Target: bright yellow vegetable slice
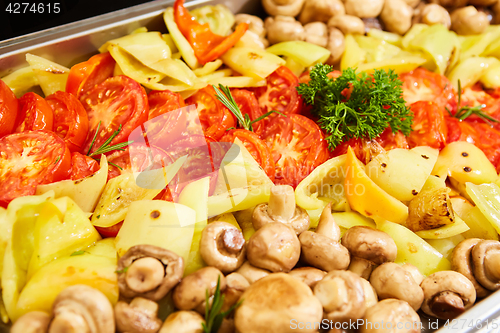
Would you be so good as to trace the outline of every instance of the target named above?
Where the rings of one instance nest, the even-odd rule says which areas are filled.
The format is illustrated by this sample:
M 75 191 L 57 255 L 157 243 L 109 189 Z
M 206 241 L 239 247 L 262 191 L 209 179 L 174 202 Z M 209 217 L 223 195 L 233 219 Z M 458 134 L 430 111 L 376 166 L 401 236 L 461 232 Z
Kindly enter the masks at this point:
M 362 164 L 356 157 L 351 147 L 349 147 L 345 165 L 346 172 L 345 185 L 345 191 L 347 199 L 352 209 L 367 217 L 371 217 L 375 216 L 398 223 L 403 223 L 408 218 L 408 207 L 398 200 L 391 196 L 377 185 L 368 177 Z
M 367 34 L 367 36 L 377 38 L 383 40 L 396 46 L 401 47 L 402 45 L 402 41 L 403 37 L 397 34 L 377 29 L 370 29 Z
M 470 230 L 466 231 L 463 235 L 467 238 L 476 238 L 498 240 L 498 233 L 481 211 L 477 206 L 473 206 L 469 201 L 463 198 L 459 197 L 455 197 L 450 199 L 452 203 L 452 206 L 456 216 L 457 215 L 463 219 L 465 223 L 469 226 Z
M 317 45 L 302 41 L 288 41 L 275 44 L 267 48 L 266 51 L 273 54 L 280 56 L 284 56 L 291 57 L 300 64 L 306 67 L 312 66 L 318 63 L 323 63 L 327 60 L 331 53 L 328 49 Z
M 425 63 L 427 60 L 421 56 L 415 55 L 398 55 L 396 57 L 380 61 L 363 64 L 360 64 L 358 67 L 357 72 L 363 72 L 372 73 L 376 69 L 382 69 L 387 71 L 391 68 L 397 74 L 408 72 L 413 70 Z
M 462 88 L 468 87 L 474 85 L 485 73 L 488 69 L 493 67 L 500 66 L 500 60 L 492 57 L 471 57 L 461 62 L 456 66 L 453 69 L 447 76 L 456 89 L 458 89 L 458 80 L 460 80 Z
M 33 71 L 33 72 L 37 78 L 39 84 L 43 91 L 46 96 L 50 95 L 58 91 L 65 91 L 66 86 L 66 82 L 68 78 L 70 69 L 63 66 L 42 57 L 41 57 L 27 53 L 26 55 L 26 59 Z
M 353 37 L 361 49 L 363 49 L 366 53 L 366 62 L 376 62 L 392 58 L 396 56 L 402 52 L 400 48 L 389 43 L 383 40 L 377 38 L 358 35 Z M 346 39 L 346 49 L 347 47 L 347 37 Z
M 469 195 L 472 199 L 476 205 L 499 234 L 500 232 L 500 187 L 495 183 L 477 185 L 470 183 L 466 183 L 466 190 Z
M 285 64 L 285 60 L 269 52 L 253 48 L 243 47 L 233 47 L 224 54 L 221 58 L 224 63 L 229 67 L 244 76 L 252 77 L 260 80 L 264 79 L 281 66 Z
M 485 72 L 481 77 L 479 81 L 482 83 L 485 88 L 493 89 L 494 88 L 500 87 L 500 66 L 493 66 L 489 68 L 488 68 Z
M 342 71 L 348 68 L 355 68 L 366 61 L 366 51 L 361 48 L 358 43 L 353 36 L 349 34 L 345 36 L 345 50 L 342 56 L 340 66 Z
M 466 223 L 458 216 L 455 216 L 455 222 L 435 229 L 417 231 L 416 234 L 420 237 L 424 239 L 440 239 L 452 237 L 464 233 L 470 229 Z
M 459 243 L 465 239 L 465 238 L 462 234 L 451 237 L 440 239 L 427 239 L 426 241 L 435 249 L 439 252 L 447 259 L 451 261 L 452 258 L 451 258 L 453 250 Z
M 373 220 L 362 215 L 356 212 L 333 212 L 332 215 L 336 224 L 340 227 L 347 229 L 356 226 L 365 226 L 369 227 L 376 228 L 376 224 Z
M 13 72 L 1 78 L 11 89 L 18 99 L 32 88 L 38 85 L 39 83 L 38 79 L 30 66 L 24 67 Z

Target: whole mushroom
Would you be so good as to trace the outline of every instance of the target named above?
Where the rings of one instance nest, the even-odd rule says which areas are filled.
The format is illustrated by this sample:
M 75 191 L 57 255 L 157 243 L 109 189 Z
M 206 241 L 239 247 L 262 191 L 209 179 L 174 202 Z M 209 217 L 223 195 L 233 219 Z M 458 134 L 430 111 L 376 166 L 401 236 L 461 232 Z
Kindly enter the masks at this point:
M 249 261 L 247 261 L 235 272 L 241 275 L 251 284 L 270 274 L 271 274 L 271 272 L 267 270 L 256 267 L 252 265 L 251 265 Z
M 118 261 L 117 267 L 118 277 L 118 284 L 120 291 L 120 295 L 125 298 L 143 297 L 154 301 L 162 299 L 168 292 L 180 282 L 184 272 L 184 265 L 183 258 L 172 252 L 163 248 L 151 245 L 137 245 L 130 248 Z
M 338 15 L 331 18 L 328 22 L 328 27 L 333 27 L 337 28 L 341 30 L 343 34 L 359 34 L 363 35 L 365 32 L 365 25 L 363 21 L 358 17 L 350 15 Z
M 385 25 L 386 29 L 391 32 L 397 33 L 403 35 L 411 28 L 412 24 L 413 8 L 408 5 L 405 1 L 401 0 L 386 0 L 380 16 Z
M 328 40 L 326 48 L 330 51 L 331 55 L 327 60 L 326 63 L 333 66 L 339 63 L 343 54 L 345 50 L 345 37 L 343 33 L 338 29 L 331 26 L 328 30 Z
M 305 41 L 314 44 L 318 45 L 322 47 L 326 47 L 328 40 L 328 29 L 326 24 L 322 22 L 312 22 L 304 25 L 304 30 L 306 37 Z
M 476 299 L 476 294 L 474 286 L 466 276 L 454 271 L 440 271 L 430 275 L 420 284 L 424 292 L 424 301 L 422 305 L 422 311 L 431 316 L 441 319 L 452 319 L 456 317 L 472 306 Z
M 262 0 L 262 4 L 265 10 L 270 16 L 274 16 L 281 15 L 294 17 L 298 15 L 302 9 L 304 4 L 305 0 Z
M 305 210 L 296 205 L 294 189 L 289 185 L 278 185 L 271 188 L 269 203 L 267 204 L 261 204 L 256 206 L 252 215 L 254 228 L 257 230 L 268 223 L 279 222 L 288 225 L 295 231 L 297 235 L 309 228 L 310 222 L 309 216 Z
M 172 313 L 167 317 L 160 330 L 159 333 L 170 333 L 174 332 L 183 333 L 203 333 L 202 324 L 205 324 L 205 321 L 201 315 L 196 312 L 192 311 L 177 311 Z
M 486 13 L 479 11 L 473 6 L 466 6 L 468 7 L 459 8 L 455 10 L 451 13 L 451 29 L 460 35 L 477 35 L 482 33 L 486 31 L 489 26 L 489 21 L 488 16 Z
M 69 332 L 82 333 L 90 332 L 103 333 L 115 333 L 115 323 L 114 319 L 113 308 L 110 302 L 104 294 L 98 290 L 86 285 L 73 285 L 60 292 L 54 301 L 52 309 L 53 318 L 48 331 L 50 333 L 65 333 Z
M 441 24 L 445 25 L 449 29 L 451 26 L 451 18 L 449 12 L 443 7 L 437 4 L 428 4 L 423 7 L 421 11 L 419 21 L 422 23 L 430 25 Z
M 422 325 L 419 316 L 411 306 L 405 301 L 394 299 L 386 299 L 379 302 L 367 310 L 365 315 L 363 324 L 360 328 L 360 333 L 374 333 L 382 331 L 385 331 L 393 333 L 420 333 Z M 384 326 L 381 328 L 382 322 Z
M 303 24 L 317 21 L 326 23 L 330 18 L 339 15 L 345 14 L 345 10 L 344 5 L 341 0 L 307 0 L 304 5 L 303 9 L 300 14 L 299 21 Z
M 235 304 L 239 301 L 241 296 L 244 292 L 250 285 L 244 276 L 238 273 L 232 273 L 226 276 L 226 288 L 224 292 L 224 303 L 221 310 L 223 312 L 227 311 Z
M 381 12 L 384 5 L 384 0 L 346 0 L 344 1 L 346 12 L 347 14 L 359 17 L 360 18 L 373 18 L 379 16 Z
M 288 274 L 309 286 L 312 290 L 317 283 L 323 279 L 327 272 L 321 270 L 316 268 L 310 267 L 299 267 L 301 268 L 296 268 L 290 271 Z
M 241 305 L 235 310 L 235 324 L 237 332 L 242 333 L 255 333 L 268 332 L 279 333 L 290 332 L 292 323 L 320 322 L 322 318 L 322 306 L 309 287 L 296 279 L 284 273 L 274 273 L 254 283 L 245 291 L 241 297 L 243 301 Z M 300 332 L 315 332 L 318 330 L 311 328 L 304 328 Z
M 51 319 L 51 317 L 48 313 L 40 311 L 33 311 L 25 314 L 17 319 L 12 326 L 10 330 L 11 333 L 46 333 L 48 329 Z
M 374 269 L 370 277 L 370 283 L 375 289 L 379 299 L 393 298 L 405 301 L 409 303 L 415 311 L 418 311 L 424 299 L 424 294 L 422 289 L 413 278 L 412 274 L 397 264 L 388 262 L 381 265 Z
M 267 17 L 264 22 L 265 28 L 267 31 L 267 38 L 270 44 L 275 44 L 280 42 L 291 41 L 301 41 L 305 40 L 304 28 L 300 22 L 296 21 L 294 17 L 288 16 L 283 16 L 279 15 L 274 17 Z
M 157 317 L 159 305 L 155 302 L 141 297 L 135 297 L 128 305 L 126 302 L 120 301 L 115 305 L 115 319 L 118 332 L 128 333 L 126 332 L 145 333 L 156 333 L 162 325 L 162 321 Z
M 361 277 L 349 271 L 334 270 L 330 272 L 320 281 L 316 284 L 313 290 L 315 295 L 319 300 L 323 307 L 324 313 L 323 317 L 334 322 L 345 322 L 350 320 L 355 321 L 364 317 L 366 309 L 366 305 L 363 282 Z
M 351 262 L 348 269 L 354 272 L 364 278 L 368 279 L 375 265 L 380 265 L 386 262 L 390 262 L 395 260 L 397 253 L 397 247 L 393 239 L 386 233 L 370 227 L 362 226 L 356 226 L 347 230 L 342 239 L 342 243 L 349 251 L 351 255 Z
M 245 255 L 246 251 L 245 246 L 245 240 L 241 231 L 231 224 L 226 222 L 211 222 L 203 229 L 200 241 L 200 254 L 206 264 L 217 268 L 225 274 L 232 272 L 239 268 L 245 260 Z
M 247 260 L 254 266 L 272 271 L 273 272 L 289 272 L 297 263 L 300 257 L 301 248 L 299 240 L 292 228 L 280 222 L 267 223 L 263 226 L 252 235 L 248 242 L 247 249 Z
M 267 32 L 264 26 L 264 21 L 259 17 L 254 15 L 244 14 L 235 14 L 235 20 L 234 27 L 238 26 L 241 23 L 248 23 L 248 32 L 254 33 L 258 38 L 262 44 L 264 48 L 270 44 L 266 38 Z
M 424 278 L 425 278 L 423 275 L 416 266 L 413 265 L 408 263 L 406 263 L 401 266 L 401 268 L 402 268 L 408 272 L 410 273 L 417 285 L 420 285 Z

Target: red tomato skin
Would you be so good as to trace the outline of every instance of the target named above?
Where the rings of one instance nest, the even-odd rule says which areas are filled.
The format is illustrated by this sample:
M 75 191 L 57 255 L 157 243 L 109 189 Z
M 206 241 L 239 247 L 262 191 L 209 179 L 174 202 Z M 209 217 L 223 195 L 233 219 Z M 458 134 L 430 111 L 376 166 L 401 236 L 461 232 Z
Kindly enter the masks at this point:
M 4 81 L 0 80 L 0 138 L 13 132 L 16 121 L 17 113 L 18 115 L 19 104 L 18 100 L 12 91 Z
M 412 127 L 412 131 L 408 137 L 408 142 L 410 147 L 423 146 L 429 146 L 433 148 L 442 149 L 446 145 L 448 133 L 443 111 L 436 103 L 427 101 L 419 101 L 412 104 L 410 108 L 414 115 Z
M 95 226 L 95 228 L 103 238 L 109 238 L 116 237 L 123 224 L 123 221 L 122 221 L 110 227 L 99 227 Z
M 93 174 L 98 171 L 100 167 L 97 161 L 90 157 L 82 154 L 78 152 L 73 152 L 71 155 L 71 163 L 72 165 L 70 179 L 75 180 L 81 179 Z
M 89 123 L 89 131 L 83 148 L 83 152 L 94 152 L 122 125 L 121 132 L 109 143 L 112 145 L 127 141 L 129 136 L 134 129 L 144 123 L 148 118 L 149 108 L 147 96 L 144 88 L 134 80 L 122 75 L 109 78 L 97 85 L 89 91 L 82 103 L 87 112 Z M 90 148 L 98 126 L 99 126 L 99 132 L 91 150 Z
M 16 119 L 15 132 L 20 133 L 20 132 L 36 130 L 47 130 L 51 131 L 53 128 L 53 111 L 47 102 L 40 96 L 32 92 L 28 92 L 19 99 L 19 112 Z
M 152 119 L 163 114 L 176 110 L 180 108 L 185 107 L 185 101 L 179 93 L 175 93 L 168 90 L 161 91 L 151 91 L 148 95 L 149 111 L 148 120 Z
M 72 94 L 80 100 L 81 100 L 86 96 L 87 92 L 113 75 L 115 65 L 115 61 L 109 52 L 93 55 L 89 60 L 76 64 L 71 68 L 66 85 L 66 92 Z
M 70 153 L 63 140 L 54 133 L 49 131 L 26 131 L 21 133 L 15 133 L 5 136 L 0 139 L 0 171 L 1 176 L 0 180 L 0 206 L 6 207 L 9 202 L 18 197 L 35 194 L 38 185 L 51 183 L 69 178 L 71 170 L 71 158 Z
M 231 93 L 240 110 L 241 110 L 242 114 L 247 114 L 251 120 L 254 120 L 261 116 L 262 111 L 261 111 L 258 100 L 253 92 L 247 89 L 231 89 Z
M 71 152 L 80 152 L 86 139 L 89 128 L 88 116 L 80 101 L 73 95 L 66 92 L 59 91 L 45 98 L 47 102 L 53 110 L 54 118 L 54 132 L 65 141 L 68 147 Z

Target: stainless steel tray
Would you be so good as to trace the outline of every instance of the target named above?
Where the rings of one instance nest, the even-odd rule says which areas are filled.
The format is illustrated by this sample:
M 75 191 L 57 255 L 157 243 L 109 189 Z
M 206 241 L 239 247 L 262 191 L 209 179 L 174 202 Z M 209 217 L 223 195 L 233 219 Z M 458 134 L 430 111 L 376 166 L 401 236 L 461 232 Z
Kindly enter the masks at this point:
M 159 0 L 91 18 L 0 42 L 0 78 L 15 70 L 28 65 L 25 59 L 25 54 L 30 53 L 45 57 L 67 67 L 88 59 L 92 55 L 98 53 L 97 49 L 108 40 L 126 35 L 136 29 L 145 26 L 148 30 L 166 32 L 166 28 L 163 19 L 163 11 L 168 7 L 173 5 L 174 0 Z M 453 332 L 467 333 L 480 332 L 500 332 L 500 290 L 480 302 L 467 311 L 461 316 L 448 324 L 444 321 L 439 321 L 421 315 L 425 333 L 435 331 L 438 326 L 441 328 L 436 333 Z M 259 0 L 186 0 L 186 7 L 193 7 L 208 4 L 224 4 L 233 12 L 241 12 L 257 14 L 262 14 L 263 10 Z M 10 329 L 0 322 L 0 333 L 7 333 Z

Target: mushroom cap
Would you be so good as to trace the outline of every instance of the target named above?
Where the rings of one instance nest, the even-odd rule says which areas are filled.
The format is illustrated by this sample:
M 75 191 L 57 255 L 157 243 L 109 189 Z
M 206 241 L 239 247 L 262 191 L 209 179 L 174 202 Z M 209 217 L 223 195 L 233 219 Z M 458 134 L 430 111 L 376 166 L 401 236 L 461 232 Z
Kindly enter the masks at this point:
M 348 268 L 350 261 L 350 255 L 348 250 L 338 242 L 324 235 L 309 231 L 305 231 L 299 235 L 299 239 L 301 246 L 301 256 L 305 262 L 310 265 L 325 271 L 339 270 L 343 270 Z
M 152 245 L 137 245 L 130 248 L 118 261 L 117 267 L 118 275 L 118 284 L 120 292 L 120 296 L 126 298 L 142 297 L 156 301 L 161 299 L 174 287 L 180 282 L 184 273 L 184 259 L 173 252 L 163 248 Z M 135 260 L 147 257 L 156 258 L 165 267 L 165 272 L 164 277 L 159 286 L 152 290 L 143 293 L 139 293 L 131 289 L 128 285 L 126 275 L 127 273 L 125 269 L 132 265 Z
M 231 224 L 226 222 L 212 222 L 205 227 L 202 232 L 199 249 L 201 256 L 207 265 L 215 267 L 226 274 L 234 271 L 240 267 L 245 260 L 246 249 L 245 248 L 245 240 L 241 231 Z
M 262 0 L 262 4 L 266 12 L 271 16 L 282 15 L 291 16 L 295 17 L 299 14 L 304 4 L 305 0 Z
M 243 333 L 252 333 L 271 332 L 275 333 L 290 332 L 290 325 L 295 320 L 298 322 L 319 322 L 322 318 L 322 308 L 320 303 L 307 285 L 288 275 L 283 273 L 274 273 L 252 284 L 242 295 L 243 303 L 235 310 L 235 325 L 238 332 Z M 315 332 L 318 330 L 312 329 L 305 329 L 301 332 Z
M 336 322 L 342 322 L 351 320 L 355 321 L 364 317 L 366 309 L 366 305 L 364 293 L 364 289 L 361 277 L 349 271 L 336 270 L 330 272 L 320 281 L 316 284 L 313 290 L 315 295 L 320 301 L 324 310 L 324 318 Z
M 323 279 L 327 272 L 321 270 L 313 267 L 299 267 L 301 268 L 296 268 L 290 271 L 288 274 L 309 286 L 312 290 L 317 283 Z
M 471 307 L 474 303 L 476 299 L 476 295 L 474 286 L 466 276 L 454 271 L 440 271 L 430 275 L 421 282 L 421 287 L 424 292 L 424 301 L 421 308 L 423 312 L 431 316 L 444 319 L 449 319 L 445 313 L 437 313 L 432 309 L 435 298 L 444 293 L 448 295 L 455 295 L 461 298 L 465 310 Z
M 249 261 L 247 261 L 235 272 L 240 274 L 245 277 L 246 280 L 251 284 L 261 279 L 266 276 L 267 276 L 272 273 L 271 272 L 267 270 L 256 267 L 252 265 L 251 265 Z
M 400 266 L 411 274 L 415 282 L 419 285 L 420 285 L 424 278 L 423 274 L 421 273 L 417 267 L 409 263 L 406 263 Z
M 10 330 L 11 333 L 46 333 L 50 323 L 51 317 L 48 313 L 40 311 L 32 311 L 23 315 L 16 320 L 12 326 Z
M 419 316 L 411 306 L 405 301 L 394 299 L 386 299 L 379 302 L 367 310 L 364 318 L 364 322 L 360 329 L 360 333 L 373 333 L 383 331 L 394 333 L 420 333 L 422 325 Z
M 397 255 L 397 247 L 393 239 L 385 232 L 366 226 L 355 226 L 346 231 L 342 238 L 342 244 L 348 249 L 352 256 L 364 259 L 379 265 L 385 262 L 394 261 Z
M 306 24 L 315 21 L 326 22 L 332 17 L 345 14 L 345 8 L 343 2 L 339 0 L 307 0 L 304 5 L 299 17 L 299 21 L 303 24 Z
M 220 277 L 220 290 L 224 291 L 226 287 L 226 280 L 221 271 L 213 267 L 204 267 L 184 277 L 174 290 L 172 295 L 175 306 L 181 310 L 190 310 L 194 309 L 206 301 L 206 291 L 208 290 L 210 296 L 214 295 L 219 277 Z
M 224 304 L 221 311 L 228 311 L 232 306 L 238 302 L 240 298 L 243 293 L 250 285 L 250 284 L 244 276 L 238 273 L 234 272 L 226 276 L 226 289 L 224 292 Z
M 64 289 L 56 298 L 53 304 L 53 319 L 49 329 L 49 333 L 59 333 L 76 332 L 87 332 L 87 330 L 98 333 L 115 333 L 115 325 L 113 308 L 109 300 L 102 292 L 87 285 L 74 285 Z
M 159 333 L 170 333 L 174 332 L 191 333 L 203 333 L 202 324 L 206 322 L 201 315 L 196 312 L 192 311 L 178 311 L 172 313 L 167 317 L 160 330 Z
M 405 301 L 409 303 L 416 312 L 419 309 L 424 299 L 424 294 L 422 289 L 415 281 L 410 273 L 397 264 L 388 262 L 390 263 L 385 263 L 375 268 L 370 277 L 370 282 L 375 289 L 380 299 L 393 298 Z
M 252 265 L 257 267 L 267 269 L 273 272 L 289 272 L 297 263 L 300 257 L 300 243 L 293 229 L 282 223 L 277 222 L 266 224 L 252 235 L 248 242 L 247 249 L 247 259 Z
M 115 306 L 115 319 L 118 332 L 154 333 L 158 332 L 163 322 L 157 317 L 158 309 L 158 304 L 155 302 L 141 297 L 137 297 L 129 304 L 120 300 Z
M 474 275 L 477 281 L 485 288 L 492 291 L 500 289 L 500 242 L 492 240 L 482 240 L 475 245 L 472 250 L 472 259 L 474 270 Z
M 483 287 L 475 278 L 473 270 L 474 268 L 472 260 L 472 249 L 482 240 L 478 238 L 470 238 L 464 240 L 457 245 L 454 249 L 452 253 L 452 258 L 451 262 L 452 270 L 456 271 L 462 274 L 470 280 L 473 284 L 476 290 L 476 297 L 484 297 L 488 296 L 491 292 Z

